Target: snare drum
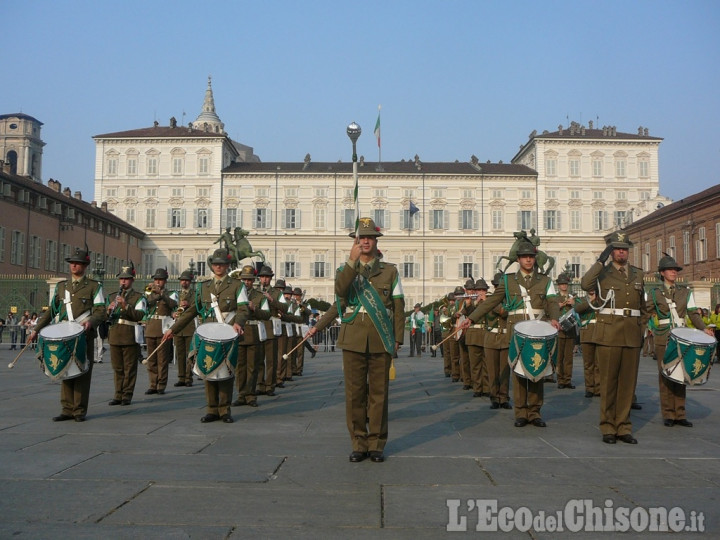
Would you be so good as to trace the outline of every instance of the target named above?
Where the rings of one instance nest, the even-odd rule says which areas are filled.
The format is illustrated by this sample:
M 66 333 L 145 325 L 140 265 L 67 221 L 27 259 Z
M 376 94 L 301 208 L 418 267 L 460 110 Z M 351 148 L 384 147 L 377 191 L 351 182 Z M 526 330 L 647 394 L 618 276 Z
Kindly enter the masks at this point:
M 510 344 L 508 360 L 514 372 L 520 376 L 536 382 L 545 377 L 553 374 L 557 358 L 557 341 L 558 331 L 548 322 L 537 320 L 520 321 L 514 325 L 513 334 Z
M 696 329 L 680 327 L 671 329 L 663 361 L 662 373 L 666 377 L 680 384 L 699 385 L 707 382 L 712 357 L 717 343 L 716 339 L 701 331 Z
M 38 358 L 41 362 L 41 366 L 46 376 L 53 380 L 69 379 L 77 377 L 87 372 L 89 368 L 89 363 L 86 357 L 86 342 L 84 326 L 76 322 L 64 321 L 40 329 L 38 336 Z
M 576 317 L 576 313 L 573 307 L 571 309 L 561 316 L 558 322 L 560 327 L 562 331 L 568 333 L 578 329 L 578 323 Z
M 195 360 L 193 371 L 201 379 L 213 381 L 220 381 L 233 378 L 237 364 L 238 335 L 230 324 L 212 322 L 199 325 L 194 334 L 189 354 L 194 356 Z

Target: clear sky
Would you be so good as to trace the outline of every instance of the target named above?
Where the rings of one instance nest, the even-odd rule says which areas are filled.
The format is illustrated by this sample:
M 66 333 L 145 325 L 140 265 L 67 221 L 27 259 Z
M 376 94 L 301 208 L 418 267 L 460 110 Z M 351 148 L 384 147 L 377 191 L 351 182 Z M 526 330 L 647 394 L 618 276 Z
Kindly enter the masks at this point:
M 462 0 L 363 0 L 187 1 L 7 0 L 2 3 L 0 113 L 24 112 L 43 122 L 43 175 L 92 198 L 95 150 L 92 135 L 152 126 L 154 119 L 167 126 L 172 115 L 185 125 L 200 113 L 208 75 L 212 75 L 217 112 L 232 138 L 253 147 L 263 161 L 302 161 L 308 152 L 314 161 L 350 161 L 352 149 L 344 129 L 353 120 L 364 128 L 357 150 L 370 161 L 377 161 L 377 146 L 372 132 L 382 104 L 382 161 L 409 159 L 418 154 L 423 161 L 468 161 L 473 153 L 482 161 L 509 162 L 532 131 L 554 130 L 573 121 L 617 126 L 617 131 L 635 133 L 640 125 L 664 140 L 660 147 L 660 193 L 676 200 L 720 183 L 717 163 L 720 153 L 720 2 L 713 0 L 498 1 Z

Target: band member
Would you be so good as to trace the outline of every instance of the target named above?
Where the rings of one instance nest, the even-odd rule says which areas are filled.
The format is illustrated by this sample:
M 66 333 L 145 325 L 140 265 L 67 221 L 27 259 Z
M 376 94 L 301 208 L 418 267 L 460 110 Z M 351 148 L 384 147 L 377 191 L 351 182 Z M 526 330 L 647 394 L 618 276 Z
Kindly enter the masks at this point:
M 278 341 L 278 356 L 277 373 L 278 387 L 283 388 L 285 381 L 292 381 L 292 366 L 294 351 L 289 357 L 285 358 L 286 353 L 294 348 L 297 338 L 295 328 L 296 324 L 301 320 L 296 314 L 297 306 L 294 302 L 292 297 L 293 290 L 291 286 L 286 285 L 283 290 L 283 294 L 287 307 L 287 311 L 280 313 L 280 318 L 282 322 L 283 332 Z M 276 280 L 276 288 L 278 280 Z
M 421 310 L 421 303 L 416 303 L 413 311 L 410 316 L 410 352 L 409 356 L 414 357 L 416 352 L 418 357 L 422 355 L 422 343 L 425 330 L 425 315 Z
M 509 334 L 507 324 L 508 313 L 501 303 L 485 315 L 484 356 L 485 363 L 487 367 L 491 405 L 490 409 L 511 409 L 509 398 L 509 378 L 510 368 L 508 363 L 509 347 Z M 497 273 L 491 282 L 495 290 L 505 274 Z
M 600 427 L 603 442 L 614 445 L 617 440 L 630 444 L 637 444 L 637 440 L 633 437 L 630 413 L 637 377 L 642 334 L 641 317 L 645 312 L 643 271 L 628 264 L 629 250 L 632 244 L 625 233 L 615 232 L 607 239 L 607 247 L 582 278 L 581 285 L 584 291 L 597 290 L 598 303 L 602 306 L 598 312 L 594 338 L 596 345 L 597 360 L 600 368 Z M 610 264 L 605 264 L 608 258 L 612 258 Z
M 217 249 L 208 260 L 213 274 L 212 279 L 203 282 L 197 295 L 196 302 L 188 307 L 165 334 L 164 339 L 169 339 L 200 315 L 202 322 L 224 322 L 231 325 L 239 337 L 244 333 L 243 328 L 248 317 L 248 296 L 243 282 L 227 275 L 231 257 L 226 249 Z M 224 380 L 216 381 L 207 379 L 204 381 L 207 406 L 207 414 L 200 419 L 204 423 L 213 422 L 221 419 L 226 423 L 232 423 L 231 408 L 234 376 Z
M 338 342 L 338 346 L 343 349 L 343 363 L 346 403 L 346 420 L 352 443 L 352 452 L 349 457 L 350 462 L 359 462 L 368 457 L 375 462 L 385 461 L 383 452 L 388 436 L 388 406 L 389 372 L 392 359 L 404 339 L 404 297 L 399 274 L 395 265 L 380 260 L 377 255 L 377 243 L 382 234 L 371 218 L 360 218 L 357 234 L 353 232 L 350 236 L 355 238 L 347 261 L 337 272 L 335 283 L 336 302 L 344 309 Z
M 303 302 L 303 291 L 298 287 L 293 288 L 293 298 L 298 307 L 296 314 L 302 321 L 296 326 L 298 339 L 301 340 L 304 334 L 309 328 L 311 310 L 307 304 Z M 297 349 L 292 374 L 294 376 L 303 376 L 305 348 L 311 351 L 312 357 L 315 357 L 315 350 L 310 344 L 310 340 L 305 340 L 303 346 Z
M 600 397 L 600 380 L 599 365 L 597 360 L 596 349 L 594 338 L 594 332 L 597 325 L 596 313 L 592 306 L 596 304 L 596 294 L 594 290 L 588 292 L 586 297 L 580 298 L 575 298 L 574 307 L 580 318 L 580 340 L 583 359 L 584 372 L 585 398 Z
M 194 333 L 196 328 L 196 324 L 188 324 L 184 329 L 180 330 L 178 334 L 174 335 L 173 342 L 177 364 L 178 376 L 178 381 L 173 385 L 179 387 L 183 386 L 190 387 L 193 385 L 192 362 L 188 360 L 188 355 Z M 192 286 L 194 275 L 191 270 L 184 270 L 179 277 L 180 289 L 178 292 L 178 307 L 173 314 L 173 318 L 176 319 L 195 302 L 195 292 Z
M 108 299 L 109 304 L 107 309 L 109 322 L 108 341 L 110 346 L 111 362 L 114 374 L 114 395 L 109 405 L 130 405 L 133 397 L 137 376 L 138 359 L 140 355 L 140 347 L 136 338 L 136 328 L 146 315 L 147 307 L 145 296 L 133 288 L 135 273 L 134 265 L 131 261 L 129 266 L 122 267 L 120 272 L 117 276 L 120 286 L 118 291 L 110 295 Z
M 265 297 L 267 302 L 263 304 L 263 309 L 269 309 L 271 313 L 270 321 L 264 321 L 267 337 L 265 344 L 265 361 L 259 370 L 258 377 L 257 394 L 262 395 L 275 396 L 274 391 L 278 384 L 277 377 L 277 366 L 279 343 L 278 339 L 282 334 L 282 325 L 279 314 L 287 310 L 288 305 L 284 297 L 282 289 L 269 285 L 274 274 L 270 266 L 263 266 L 258 274 L 259 290 Z M 280 280 L 283 284 L 284 289 L 284 281 Z
M 247 405 L 251 407 L 258 407 L 256 390 L 259 368 L 264 361 L 265 352 L 264 343 L 267 339 L 266 328 L 264 322 L 270 319 L 271 313 L 269 309 L 262 307 L 267 301 L 263 293 L 253 287 L 256 278 L 254 266 L 246 265 L 242 269 L 239 277 L 243 282 L 248 293 L 248 304 L 249 316 L 245 324 L 243 338 L 239 345 L 238 352 L 238 361 L 236 373 L 236 385 L 238 393 L 237 399 L 233 402 L 233 406 L 240 406 Z
M 85 333 L 87 371 L 80 376 L 61 380 L 61 415 L 52 418 L 56 422 L 74 419 L 77 423 L 85 421 L 87 413 L 93 365 L 94 343 L 97 328 L 105 319 L 105 301 L 101 284 L 85 275 L 90 259 L 86 246 L 85 250 L 77 248 L 72 256 L 65 259 L 70 268 L 70 279 L 58 282 L 49 309 L 45 311 L 35 327 L 28 337 L 28 343 L 35 340 L 39 332 L 57 317 L 57 322 L 71 319 L 68 311 L 72 312 L 72 319 L 83 326 Z
M 146 292 L 148 310 L 145 337 L 148 352 L 157 351 L 147 358 L 147 368 L 149 379 L 149 387 L 144 394 L 164 394 L 168 379 L 168 367 L 172 360 L 172 352 L 171 341 L 160 347 L 163 340 L 163 335 L 172 322 L 172 315 L 177 306 L 177 293 L 170 293 L 166 288 L 168 273 L 165 268 L 158 268 L 152 277 L 153 281 Z
M 488 374 L 485 362 L 484 345 L 486 329 L 486 317 L 481 319 L 478 323 L 472 325 L 465 331 L 465 342 L 469 359 L 469 367 L 473 392 L 473 397 L 482 397 L 490 394 Z M 485 301 L 489 287 L 485 280 L 481 278 L 475 282 L 471 288 L 472 294 L 477 298 L 471 299 L 471 303 L 465 305 L 464 314 L 468 317 L 476 307 Z
M 466 337 L 467 329 L 462 329 L 456 335 L 460 360 L 460 374 L 463 385 L 463 390 L 470 390 L 472 387 L 472 376 L 469 352 Z M 463 297 L 459 304 L 456 314 L 457 320 L 456 327 L 461 319 L 473 311 L 473 302 L 476 297 L 474 288 L 475 284 L 472 279 L 468 279 L 465 284 Z
M 558 333 L 557 381 L 559 389 L 575 389 L 575 385 L 571 382 L 573 366 L 573 350 L 575 345 L 576 331 L 574 325 L 567 330 L 560 329 Z M 573 309 L 574 303 L 573 296 L 568 292 L 570 279 L 566 274 L 562 274 L 557 278 L 559 312 L 560 316 L 564 315 Z
M 515 323 L 532 318 L 548 320 L 554 328 L 558 328 L 558 311 L 557 296 L 551 279 L 536 269 L 536 248 L 529 242 L 520 242 L 517 251 L 519 270 L 514 274 L 505 274 L 491 296 L 474 310 L 466 322 L 466 326 L 475 323 L 490 312 L 497 306 L 504 303 L 503 307 L 508 313 L 508 328 L 511 338 Z M 515 421 L 515 427 L 522 427 L 530 423 L 537 427 L 545 427 L 546 423 L 542 419 L 540 412 L 543 402 L 544 393 L 542 381 L 535 382 L 514 373 L 513 386 Z
M 660 403 L 664 426 L 670 427 L 677 424 L 688 428 L 693 425 L 686 417 L 686 386 L 663 375 L 663 362 L 670 332 L 673 328 L 685 326 L 685 316 L 689 317 L 694 327 L 714 337 L 714 331 L 706 327 L 699 309 L 695 304 L 692 292 L 687 286 L 677 283 L 678 274 L 682 270 L 673 257 L 666 254 L 659 260 L 658 269 L 663 283 L 661 287 L 652 289 L 648 294 L 645 319 L 651 319 L 653 324 L 649 325 L 653 333 L 655 345 L 655 356 L 658 362 Z
M 460 346 L 456 325 L 461 314 L 461 309 L 464 302 L 463 296 L 465 295 L 465 291 L 463 287 L 457 286 L 453 292 L 453 299 L 448 309 L 451 319 L 450 323 L 451 327 L 448 334 L 453 333 L 453 337 L 444 344 L 448 346 L 451 366 L 451 382 L 458 382 L 462 379 L 461 357 Z

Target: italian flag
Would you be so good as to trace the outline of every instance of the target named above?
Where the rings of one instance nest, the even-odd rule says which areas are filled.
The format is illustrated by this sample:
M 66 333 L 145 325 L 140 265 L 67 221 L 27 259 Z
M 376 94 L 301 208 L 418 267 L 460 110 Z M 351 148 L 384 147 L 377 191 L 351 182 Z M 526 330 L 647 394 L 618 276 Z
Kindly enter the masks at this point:
M 374 134 L 377 139 L 377 143 L 379 148 L 381 147 L 381 137 L 380 116 L 380 105 L 378 108 L 378 116 L 376 124 L 374 130 Z

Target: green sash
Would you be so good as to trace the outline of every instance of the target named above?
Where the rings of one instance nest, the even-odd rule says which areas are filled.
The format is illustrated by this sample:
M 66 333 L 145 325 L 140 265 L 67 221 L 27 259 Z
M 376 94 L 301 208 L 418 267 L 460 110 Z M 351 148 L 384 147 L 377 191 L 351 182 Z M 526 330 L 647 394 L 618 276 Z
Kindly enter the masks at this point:
M 395 349 L 395 341 L 393 324 L 381 299 L 377 292 L 367 279 L 358 276 L 353 282 L 347 298 L 348 306 L 353 308 L 353 312 L 348 317 L 341 317 L 341 322 L 345 323 L 350 322 L 356 317 L 359 312 L 361 306 L 363 307 L 371 319 L 383 343 L 383 346 L 388 354 L 394 355 Z M 342 313 L 340 299 L 336 298 L 339 313 Z

